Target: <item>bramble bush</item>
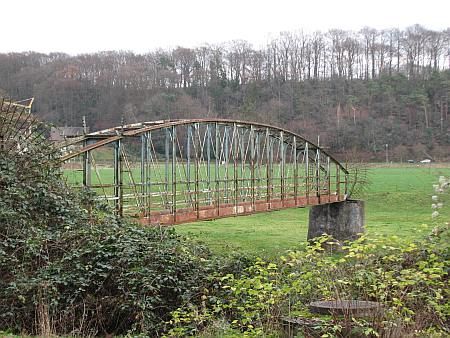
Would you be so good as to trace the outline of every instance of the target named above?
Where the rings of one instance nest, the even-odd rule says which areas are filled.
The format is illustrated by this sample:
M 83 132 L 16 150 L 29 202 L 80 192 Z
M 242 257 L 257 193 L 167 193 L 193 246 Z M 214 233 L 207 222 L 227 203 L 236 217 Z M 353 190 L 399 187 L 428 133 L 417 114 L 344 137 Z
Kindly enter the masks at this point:
M 215 264 L 206 248 L 182 238 L 169 229 L 146 228 L 116 219 L 107 207 L 98 204 L 88 192 L 74 193 L 67 188 L 54 161 L 39 155 L 39 145 L 31 152 L 22 154 L 0 150 L 0 329 L 19 334 L 36 334 L 46 336 L 50 334 L 93 335 L 112 333 L 143 332 L 154 337 L 162 332 L 171 312 L 185 303 L 195 303 L 198 294 Z
M 210 331 L 210 327 L 219 327 L 215 333 L 220 334 L 229 330 L 248 336 L 268 335 L 281 330 L 283 317 L 300 318 L 304 324 L 299 333 L 307 336 L 330 337 L 362 336 L 383 337 L 414 335 L 425 336 L 433 334 L 439 338 L 449 334 L 450 305 L 448 301 L 450 295 L 448 279 L 450 257 L 448 244 L 450 239 L 450 228 L 446 225 L 435 230 L 428 238 L 416 243 L 406 243 L 395 238 L 383 241 L 364 237 L 348 244 L 340 254 L 332 254 L 323 250 L 323 243 L 330 240 L 325 236 L 319 239 L 305 251 L 290 251 L 275 264 L 258 260 L 239 276 L 231 274 L 212 276 L 210 287 L 204 290 L 202 307 L 191 306 L 178 309 L 172 313 L 170 336 L 181 336 Z M 355 299 L 375 301 L 382 303 L 383 311 L 368 318 L 357 318 L 350 315 L 318 317 L 309 312 L 308 305 L 312 300 Z

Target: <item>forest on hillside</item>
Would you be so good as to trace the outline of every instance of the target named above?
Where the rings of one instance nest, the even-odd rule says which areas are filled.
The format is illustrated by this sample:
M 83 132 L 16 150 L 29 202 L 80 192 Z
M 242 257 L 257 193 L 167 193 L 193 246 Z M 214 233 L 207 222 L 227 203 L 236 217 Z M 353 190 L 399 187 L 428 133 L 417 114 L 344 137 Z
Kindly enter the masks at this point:
M 378 30 L 366 27 L 357 32 L 337 29 L 316 33 L 282 32 L 263 48 L 256 49 L 250 43 L 240 40 L 217 45 L 206 45 L 195 48 L 178 47 L 171 50 L 157 50 L 142 55 L 127 51 L 110 51 L 72 56 L 62 53 L 45 54 L 33 52 L 0 54 L 0 95 L 19 100 L 35 96 L 34 113 L 43 119 L 61 126 L 80 126 L 84 115 L 91 130 L 147 120 L 201 117 L 214 117 L 240 119 L 269 123 L 297 132 L 316 142 L 320 134 L 320 144 L 343 158 L 356 158 L 368 161 L 385 160 L 386 144 L 389 150 L 389 159 L 395 161 L 418 160 L 429 157 L 435 160 L 450 160 L 450 122 L 449 118 L 450 74 L 450 29 L 435 31 L 416 25 L 403 30 L 395 29 Z

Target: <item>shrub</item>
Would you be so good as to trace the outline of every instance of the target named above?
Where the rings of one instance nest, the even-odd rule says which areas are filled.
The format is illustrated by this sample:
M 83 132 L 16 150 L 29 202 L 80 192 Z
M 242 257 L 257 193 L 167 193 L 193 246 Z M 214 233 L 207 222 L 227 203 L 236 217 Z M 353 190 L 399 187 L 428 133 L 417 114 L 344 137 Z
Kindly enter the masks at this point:
M 196 303 L 196 297 L 212 267 L 209 251 L 202 246 L 188 241 L 168 229 L 146 229 L 125 221 L 118 220 L 103 206 L 99 206 L 89 192 L 73 193 L 66 186 L 54 161 L 40 155 L 38 145 L 33 150 L 25 154 L 0 149 L 0 330 L 8 330 L 12 332 L 43 335 L 60 334 L 92 335 L 110 333 L 143 332 L 150 335 L 157 335 L 162 331 L 170 312 L 188 302 Z
M 251 336 L 265 334 L 281 328 L 283 317 L 300 318 L 305 325 L 301 328 L 307 336 L 384 336 L 425 335 L 431 332 L 444 335 L 449 331 L 448 322 L 450 314 L 448 278 L 450 257 L 448 243 L 450 233 L 448 226 L 444 226 L 429 237 L 417 243 L 404 243 L 397 240 L 380 242 L 363 237 L 344 247 L 344 253 L 337 255 L 324 252 L 322 245 L 328 238 L 321 238 L 305 251 L 290 251 L 276 264 L 258 260 L 240 276 L 231 274 L 214 276 L 211 281 L 211 286 L 204 294 L 202 307 L 181 308 L 173 313 L 171 334 L 181 336 L 192 333 L 224 320 L 234 329 Z M 309 312 L 308 305 L 312 300 L 355 299 L 376 301 L 382 304 L 384 311 L 368 318 L 357 318 L 350 315 L 320 318 Z

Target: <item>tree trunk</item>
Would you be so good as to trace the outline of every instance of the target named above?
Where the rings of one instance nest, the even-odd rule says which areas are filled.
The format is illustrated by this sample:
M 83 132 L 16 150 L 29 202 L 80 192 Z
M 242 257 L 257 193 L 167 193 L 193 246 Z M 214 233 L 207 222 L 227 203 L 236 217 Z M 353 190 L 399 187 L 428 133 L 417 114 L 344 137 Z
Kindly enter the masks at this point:
M 423 104 L 425 119 L 425 124 L 426 128 L 429 128 L 429 121 L 428 114 L 427 110 L 426 103 Z

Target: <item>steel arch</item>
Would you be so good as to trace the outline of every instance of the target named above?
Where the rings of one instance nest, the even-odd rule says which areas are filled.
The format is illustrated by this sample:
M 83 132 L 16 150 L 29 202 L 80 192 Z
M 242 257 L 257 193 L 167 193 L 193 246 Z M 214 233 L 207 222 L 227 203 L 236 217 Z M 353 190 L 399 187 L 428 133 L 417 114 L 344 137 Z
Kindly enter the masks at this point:
M 255 122 L 220 119 L 183 119 L 146 122 L 120 126 L 84 135 L 84 137 L 60 144 L 64 152 L 60 161 L 74 163 L 75 158 L 81 159 L 79 168 L 82 172 L 82 186 L 92 188 L 113 204 L 118 215 L 128 214 L 140 217 L 145 223 L 173 224 L 294 207 L 300 207 L 342 201 L 347 198 L 348 172 L 337 160 L 318 146 L 299 135 L 282 128 Z M 108 169 L 112 172 L 107 183 L 100 173 Z M 112 154 L 108 157 L 104 154 L 108 151 Z

